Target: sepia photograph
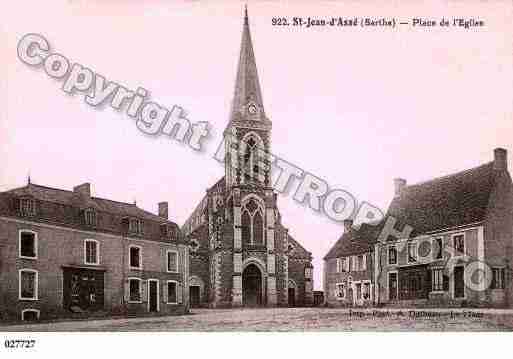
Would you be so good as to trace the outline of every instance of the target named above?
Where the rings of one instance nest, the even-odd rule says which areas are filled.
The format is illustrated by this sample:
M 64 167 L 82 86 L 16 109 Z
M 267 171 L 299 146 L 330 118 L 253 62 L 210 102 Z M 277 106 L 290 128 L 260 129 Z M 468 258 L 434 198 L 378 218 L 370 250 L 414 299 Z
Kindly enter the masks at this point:
M 453 355 L 484 356 L 488 347 L 500 345 L 513 329 L 513 7 L 512 1 L 341 1 L 65 0 L 33 1 L 7 1 L 0 13 L 0 162 L 0 330 L 2 358 L 23 354 L 63 356 L 72 351 L 113 355 L 144 355 L 143 343 L 160 355 L 169 349 L 154 341 L 174 342 L 176 355 L 220 355 L 223 346 L 233 346 L 228 356 L 238 357 L 258 340 L 262 348 L 246 355 L 297 356 L 334 355 L 354 343 L 345 355 L 379 355 L 383 346 L 408 341 L 421 356 L 431 356 L 436 345 L 418 348 L 437 339 Z M 471 339 L 478 332 L 484 348 L 453 348 Z M 243 334 L 234 344 L 233 333 Z

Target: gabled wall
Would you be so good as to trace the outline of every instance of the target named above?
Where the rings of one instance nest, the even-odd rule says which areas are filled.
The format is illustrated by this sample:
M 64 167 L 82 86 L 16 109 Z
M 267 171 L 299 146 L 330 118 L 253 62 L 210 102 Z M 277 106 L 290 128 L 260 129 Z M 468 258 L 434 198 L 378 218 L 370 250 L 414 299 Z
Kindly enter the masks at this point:
M 490 197 L 484 231 L 484 258 L 486 263 L 491 267 L 502 267 L 506 268 L 505 282 L 506 286 L 505 291 L 500 289 L 487 291 L 485 299 L 490 302 L 499 304 L 502 300 L 504 306 L 509 306 L 513 304 L 513 291 L 511 271 L 513 260 L 513 187 L 511 177 L 507 169 L 502 170 L 496 170 L 494 174 L 494 187 Z

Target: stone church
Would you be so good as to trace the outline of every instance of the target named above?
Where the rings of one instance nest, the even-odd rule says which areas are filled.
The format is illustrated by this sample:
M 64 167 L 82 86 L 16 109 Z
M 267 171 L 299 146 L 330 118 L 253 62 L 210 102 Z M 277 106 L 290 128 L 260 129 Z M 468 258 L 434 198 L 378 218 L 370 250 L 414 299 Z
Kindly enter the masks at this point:
M 183 232 L 193 243 L 190 258 L 189 292 L 191 306 L 225 307 L 248 306 L 306 306 L 313 304 L 313 270 L 311 253 L 306 250 L 291 236 L 283 225 L 281 215 L 277 206 L 277 195 L 270 183 L 271 175 L 266 154 L 271 152 L 271 133 L 272 123 L 266 115 L 264 108 L 246 9 L 244 18 L 241 47 L 234 94 L 229 122 L 224 133 L 225 155 L 225 176 L 207 190 L 205 196 L 182 227 Z

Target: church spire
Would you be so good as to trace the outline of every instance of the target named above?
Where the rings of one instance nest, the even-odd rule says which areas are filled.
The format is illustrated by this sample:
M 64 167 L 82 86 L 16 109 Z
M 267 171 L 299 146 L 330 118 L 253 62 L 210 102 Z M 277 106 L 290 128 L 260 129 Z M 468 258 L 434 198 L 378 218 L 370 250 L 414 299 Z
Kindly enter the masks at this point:
M 258 76 L 256 63 L 251 36 L 250 32 L 247 6 L 245 6 L 244 13 L 244 19 L 242 36 L 240 53 L 235 86 L 234 96 L 232 102 L 232 111 L 231 118 L 232 120 L 243 117 L 247 114 L 251 116 L 258 114 L 260 118 L 265 117 L 262 98 Z

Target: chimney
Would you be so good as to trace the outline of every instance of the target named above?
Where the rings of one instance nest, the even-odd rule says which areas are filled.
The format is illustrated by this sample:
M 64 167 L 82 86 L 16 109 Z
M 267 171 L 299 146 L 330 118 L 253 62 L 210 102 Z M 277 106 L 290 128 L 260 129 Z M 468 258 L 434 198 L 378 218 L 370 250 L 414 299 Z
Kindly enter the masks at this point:
M 353 219 L 346 219 L 343 221 L 344 227 L 344 233 L 349 233 L 352 229 L 353 223 Z
M 168 219 L 168 202 L 162 202 L 158 203 L 158 215 L 163 218 Z
M 76 186 L 73 188 L 73 192 L 80 195 L 82 197 L 86 198 L 90 198 L 91 196 L 90 183 L 83 183 L 83 184 Z
M 407 184 L 407 182 L 405 179 L 401 178 L 395 178 L 394 181 L 395 197 L 399 196 L 404 188 Z
M 494 150 L 494 161 L 493 166 L 494 170 L 498 170 L 499 171 L 503 170 L 507 170 L 507 150 L 503 148 L 497 148 L 495 149 Z

